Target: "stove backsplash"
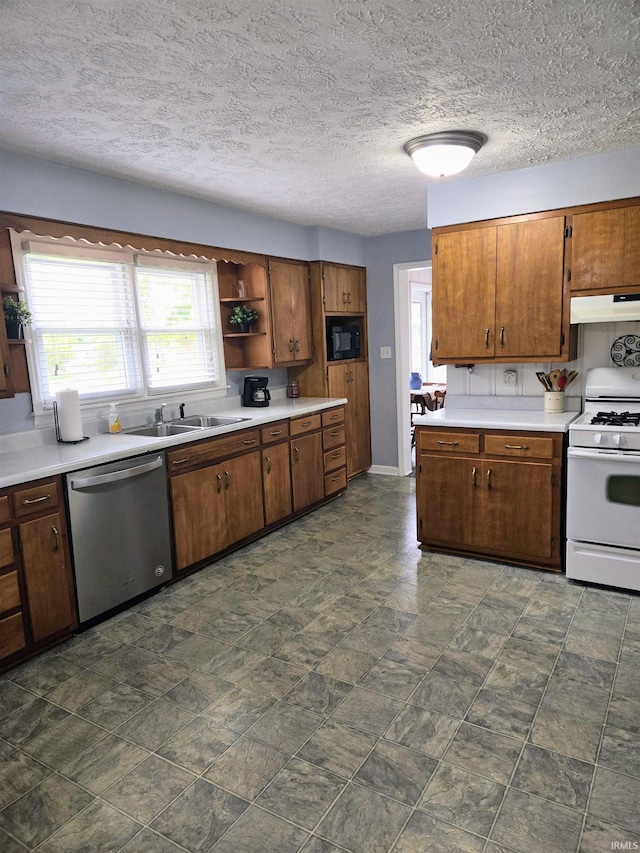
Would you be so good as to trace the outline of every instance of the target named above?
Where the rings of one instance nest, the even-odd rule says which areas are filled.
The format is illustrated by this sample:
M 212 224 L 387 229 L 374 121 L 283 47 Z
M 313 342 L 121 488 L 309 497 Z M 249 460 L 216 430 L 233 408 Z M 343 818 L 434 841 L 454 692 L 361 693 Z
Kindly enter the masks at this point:
M 577 370 L 579 375 L 566 392 L 565 407 L 566 411 L 580 411 L 585 391 L 585 376 L 588 369 L 595 367 L 614 367 L 609 353 L 613 342 L 623 334 L 640 334 L 640 321 L 584 324 L 579 326 L 578 347 L 578 358 L 568 363 L 551 362 L 477 365 L 470 371 L 464 368 L 447 367 L 447 406 L 465 408 L 480 405 L 497 408 L 520 409 L 543 407 L 543 389 L 536 376 L 536 371 L 548 372 L 556 367 Z M 505 370 L 516 370 L 517 382 L 516 386 L 503 384 L 503 374 Z

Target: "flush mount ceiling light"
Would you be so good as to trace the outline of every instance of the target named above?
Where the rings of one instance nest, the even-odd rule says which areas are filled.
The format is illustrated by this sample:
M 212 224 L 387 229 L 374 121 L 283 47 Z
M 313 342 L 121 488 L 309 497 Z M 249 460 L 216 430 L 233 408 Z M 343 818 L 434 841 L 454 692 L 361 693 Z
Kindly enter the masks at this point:
M 444 177 L 456 174 L 464 170 L 469 164 L 473 157 L 486 141 L 487 137 L 482 134 L 474 132 L 455 130 L 430 134 L 414 138 L 404 145 L 404 150 L 413 160 L 418 169 L 425 174 L 432 177 Z

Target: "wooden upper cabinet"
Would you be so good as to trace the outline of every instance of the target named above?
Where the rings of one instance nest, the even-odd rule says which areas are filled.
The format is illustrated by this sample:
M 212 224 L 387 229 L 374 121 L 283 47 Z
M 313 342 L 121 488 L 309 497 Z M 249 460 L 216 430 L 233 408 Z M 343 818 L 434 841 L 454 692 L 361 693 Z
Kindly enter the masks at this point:
M 572 218 L 572 248 L 570 288 L 572 292 L 605 289 L 609 292 L 617 288 L 640 287 L 640 205 L 574 214 Z
M 343 266 L 326 263 L 323 266 L 324 304 L 324 312 L 345 314 L 366 312 L 366 277 L 364 268 Z
M 495 328 L 495 354 L 509 358 L 536 356 L 552 358 L 560 356 L 562 347 L 563 275 L 565 217 L 559 216 L 499 226 L 497 230 L 496 315 Z
M 434 235 L 433 270 L 433 360 L 454 359 L 461 361 L 491 358 L 494 351 L 496 256 L 496 227 L 483 227 Z
M 304 263 L 269 260 L 269 278 L 272 319 L 273 357 L 275 365 L 312 360 L 311 303 L 308 265 Z

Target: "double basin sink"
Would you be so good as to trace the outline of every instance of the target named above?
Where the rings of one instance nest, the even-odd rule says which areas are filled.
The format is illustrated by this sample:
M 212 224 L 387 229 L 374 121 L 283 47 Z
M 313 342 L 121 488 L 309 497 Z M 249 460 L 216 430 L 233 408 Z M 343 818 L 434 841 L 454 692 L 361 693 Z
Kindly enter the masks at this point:
M 207 415 L 193 416 L 171 421 L 131 428 L 124 430 L 125 434 L 153 437 L 166 437 L 180 435 L 194 431 L 233 424 L 250 420 L 250 418 L 236 417 L 226 417 Z

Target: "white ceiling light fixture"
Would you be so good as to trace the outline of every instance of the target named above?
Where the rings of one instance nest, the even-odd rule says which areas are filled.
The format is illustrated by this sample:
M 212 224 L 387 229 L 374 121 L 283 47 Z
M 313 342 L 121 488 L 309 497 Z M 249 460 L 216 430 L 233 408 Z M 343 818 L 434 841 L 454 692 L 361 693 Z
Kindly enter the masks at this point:
M 488 138 L 479 132 L 454 130 L 420 136 L 408 141 L 404 146 L 404 150 L 413 160 L 419 170 L 430 177 L 446 177 L 459 173 L 465 169 Z

